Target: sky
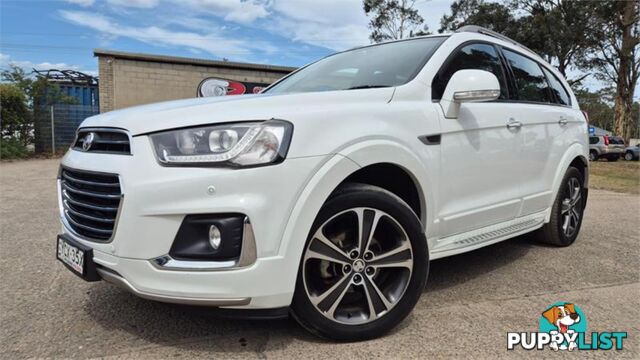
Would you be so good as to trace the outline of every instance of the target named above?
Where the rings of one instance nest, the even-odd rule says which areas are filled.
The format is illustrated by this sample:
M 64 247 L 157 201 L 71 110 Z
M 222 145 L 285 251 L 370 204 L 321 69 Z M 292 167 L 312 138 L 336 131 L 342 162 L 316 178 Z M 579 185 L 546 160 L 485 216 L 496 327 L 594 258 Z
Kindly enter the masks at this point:
M 6 68 L 11 63 L 29 70 L 34 69 L 72 69 L 98 76 L 97 59 L 93 57 L 93 49 L 100 48 L 104 49 L 187 57 L 292 66 L 301 66 L 334 52 L 370 43 L 368 21 L 362 7 L 362 0 L 0 0 L 0 68 Z M 442 15 L 449 12 L 452 0 L 416 0 L 416 7 L 431 32 L 437 32 Z M 589 76 L 583 84 L 594 91 L 604 85 Z M 580 73 L 570 70 L 569 77 L 577 77 Z M 640 99 L 640 85 L 633 98 Z
M 97 75 L 97 60 L 91 51 L 96 48 L 207 59 L 228 59 L 232 61 L 249 62 L 291 66 L 300 66 L 334 52 L 369 43 L 368 20 L 362 8 L 362 0 L 51 0 L 45 1 L 23 0 L 0 0 L 0 68 L 12 63 L 30 69 L 66 68 Z M 432 32 L 438 31 L 440 18 L 449 8 L 451 0 L 416 0 L 416 6 Z

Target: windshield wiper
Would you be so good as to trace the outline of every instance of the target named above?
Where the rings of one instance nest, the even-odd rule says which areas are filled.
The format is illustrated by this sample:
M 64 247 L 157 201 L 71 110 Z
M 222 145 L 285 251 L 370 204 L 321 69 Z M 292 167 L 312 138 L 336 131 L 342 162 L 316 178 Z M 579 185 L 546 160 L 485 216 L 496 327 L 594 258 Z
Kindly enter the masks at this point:
M 361 86 L 356 86 L 345 89 L 347 90 L 361 89 L 380 88 L 391 87 L 391 85 L 359 85 Z

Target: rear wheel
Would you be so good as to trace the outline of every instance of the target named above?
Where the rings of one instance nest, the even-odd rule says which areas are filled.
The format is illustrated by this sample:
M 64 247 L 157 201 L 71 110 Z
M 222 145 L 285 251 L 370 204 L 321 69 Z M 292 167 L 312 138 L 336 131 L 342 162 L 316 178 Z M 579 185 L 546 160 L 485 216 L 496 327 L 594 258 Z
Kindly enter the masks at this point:
M 584 180 L 582 175 L 579 170 L 573 167 L 569 167 L 563 179 L 555 201 L 552 210 L 550 222 L 544 225 L 541 229 L 536 232 L 537 239 L 541 242 L 558 246 L 569 246 L 574 242 L 578 235 L 580 229 L 583 217 L 585 201 L 584 192 Z
M 416 304 L 425 286 L 428 270 L 428 255 L 426 242 L 421 223 L 409 206 L 397 196 L 381 188 L 367 185 L 353 184 L 342 189 L 324 205 L 317 217 L 306 245 L 303 255 L 291 309 L 293 316 L 303 327 L 320 336 L 337 340 L 348 341 L 364 340 L 380 336 L 393 328 L 407 316 Z

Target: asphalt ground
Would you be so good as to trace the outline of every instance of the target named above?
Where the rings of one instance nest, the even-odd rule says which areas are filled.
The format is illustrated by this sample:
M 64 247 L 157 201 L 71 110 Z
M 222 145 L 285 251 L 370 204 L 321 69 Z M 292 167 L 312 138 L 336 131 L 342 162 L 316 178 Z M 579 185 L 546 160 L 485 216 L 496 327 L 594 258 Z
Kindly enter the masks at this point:
M 84 283 L 54 259 L 55 238 L 59 231 L 55 182 L 58 160 L 32 160 L 0 164 L 0 357 L 5 358 L 270 358 L 431 358 L 606 357 L 640 358 L 640 196 L 591 190 L 581 234 L 573 246 L 561 249 L 536 244 L 530 237 L 523 236 L 469 253 L 432 262 L 428 285 L 412 314 L 392 333 L 380 339 L 365 342 L 336 344 L 310 336 L 292 320 L 258 321 L 221 319 L 212 315 L 209 309 L 158 303 L 138 298 L 105 282 Z M 588 351 L 556 353 L 550 351 L 507 351 L 507 331 L 537 331 L 541 312 L 557 301 L 573 302 L 580 307 L 588 320 L 588 331 L 628 331 L 623 351 Z

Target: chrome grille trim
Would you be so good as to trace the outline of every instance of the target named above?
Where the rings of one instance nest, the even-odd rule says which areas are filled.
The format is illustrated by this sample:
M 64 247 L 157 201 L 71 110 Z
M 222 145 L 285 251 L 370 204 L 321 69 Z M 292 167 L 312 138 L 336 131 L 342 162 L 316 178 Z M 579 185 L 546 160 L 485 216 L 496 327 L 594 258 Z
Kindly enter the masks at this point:
M 85 180 L 82 180 L 74 178 L 67 173 L 63 173 L 62 175 L 64 179 L 67 179 L 73 182 L 89 185 L 100 186 L 120 187 L 119 183 L 103 183 L 93 182 Z
M 104 153 L 122 155 L 132 155 L 131 146 L 131 138 L 129 134 L 126 130 L 117 128 L 79 128 L 72 146 L 73 150 L 84 152 L 99 153 Z M 94 133 L 95 139 L 92 143 L 93 145 L 87 150 L 83 149 L 84 140 L 86 135 L 90 133 Z
M 81 170 L 61 167 L 58 178 L 59 206 L 61 220 L 64 226 L 71 234 L 88 241 L 105 243 L 112 241 L 123 200 L 119 175 Z
M 112 194 L 114 195 L 108 194 L 103 194 L 96 192 L 87 191 L 78 189 L 68 184 L 68 180 L 63 180 L 63 189 L 76 194 L 85 196 L 90 197 L 95 197 L 103 199 L 116 199 L 120 198 L 121 194 Z

